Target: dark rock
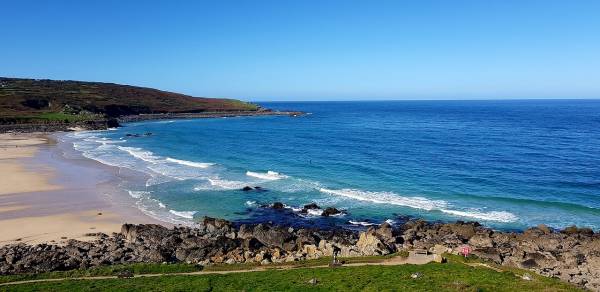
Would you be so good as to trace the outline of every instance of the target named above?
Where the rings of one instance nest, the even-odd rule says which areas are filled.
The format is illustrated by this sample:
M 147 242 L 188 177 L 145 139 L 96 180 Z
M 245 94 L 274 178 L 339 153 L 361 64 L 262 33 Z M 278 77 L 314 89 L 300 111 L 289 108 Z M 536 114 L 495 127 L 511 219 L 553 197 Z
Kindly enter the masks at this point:
M 273 202 L 272 208 L 275 209 L 284 209 L 284 204 L 280 202 L 275 202 L 274 204 Z
M 282 248 L 284 247 L 284 243 L 288 242 L 294 239 L 294 237 L 286 228 L 274 227 L 264 224 L 258 224 L 254 229 L 253 236 L 257 239 L 263 244 L 267 246 L 272 246 Z
M 337 209 L 333 207 L 328 207 L 322 212 L 321 216 L 328 217 L 334 215 L 340 214 L 342 212 Z
M 253 189 L 253 188 L 249 186 L 246 186 L 241 189 L 241 190 L 246 192 L 248 191 L 252 191 Z
M 527 269 L 535 268 L 539 266 L 538 265 L 535 259 L 528 259 L 522 262 L 521 263 L 521 267 Z
M 302 214 L 307 214 L 308 212 L 308 210 L 318 210 L 321 208 L 315 203 L 309 203 L 311 204 L 304 205 L 304 206 L 300 212 Z
M 312 209 L 320 209 L 320 208 L 317 204 L 313 202 L 314 203 L 312 203 L 305 205 L 304 205 L 303 209 L 307 209 L 305 210 Z
M 569 227 L 558 233 L 542 226 L 529 229 L 522 233 L 494 231 L 472 222 L 440 223 L 430 223 L 420 220 L 408 221 L 397 229 L 386 223 L 361 232 L 338 228 L 322 229 L 293 228 L 266 224 L 251 225 L 243 224 L 237 227 L 227 220 L 205 217 L 194 228 L 186 227 L 167 228 L 163 226 L 151 224 L 123 224 L 121 232 L 110 235 L 96 234 L 97 238 L 91 242 L 83 242 L 71 239 L 60 245 L 48 244 L 29 245 L 22 243 L 0 247 L 0 274 L 36 273 L 94 267 L 101 265 L 140 263 L 185 262 L 198 264 L 215 263 L 242 263 L 247 262 L 262 263 L 318 257 L 336 250 L 341 251 L 340 256 L 373 255 L 382 255 L 413 248 L 432 250 L 456 251 L 466 244 L 473 248 L 472 255 L 503 265 L 529 269 L 544 276 L 555 277 L 591 290 L 600 290 L 600 243 L 600 236 L 587 228 Z

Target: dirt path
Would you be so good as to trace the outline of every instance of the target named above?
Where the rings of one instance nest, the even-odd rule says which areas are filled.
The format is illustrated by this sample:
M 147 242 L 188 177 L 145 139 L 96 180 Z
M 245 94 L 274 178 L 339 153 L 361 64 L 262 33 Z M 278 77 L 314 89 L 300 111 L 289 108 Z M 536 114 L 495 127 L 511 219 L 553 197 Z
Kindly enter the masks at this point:
M 287 270 L 307 268 L 307 269 L 324 268 L 329 267 L 328 265 L 306 266 L 295 266 L 291 265 L 287 266 L 266 266 L 255 267 L 250 269 L 218 271 L 203 271 L 161 274 L 148 274 L 134 275 L 133 278 L 154 277 L 164 276 L 197 275 L 225 274 L 241 273 L 280 270 Z M 394 265 L 412 264 L 419 265 L 425 264 L 433 261 L 433 255 L 423 255 L 410 253 L 406 258 L 398 256 L 387 259 L 377 262 L 351 263 L 342 265 L 345 267 L 349 267 L 375 265 L 389 266 Z M 119 277 L 115 276 L 94 276 L 92 277 L 56 278 L 18 281 L 5 283 L 0 283 L 0 287 L 4 286 L 33 283 L 48 282 L 56 282 L 68 280 L 93 280 L 116 279 Z

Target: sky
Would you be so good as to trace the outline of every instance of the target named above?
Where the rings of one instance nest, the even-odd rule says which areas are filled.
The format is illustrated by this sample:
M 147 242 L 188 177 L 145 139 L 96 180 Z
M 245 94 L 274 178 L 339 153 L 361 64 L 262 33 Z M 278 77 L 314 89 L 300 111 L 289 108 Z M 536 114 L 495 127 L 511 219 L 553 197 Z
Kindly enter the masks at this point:
M 557 0 L 389 1 L 262 0 L 234 1 L 121 1 L 117 0 L 63 1 L 0 0 L 0 76 L 112 82 L 150 87 L 198 96 L 236 98 L 253 101 L 322 100 L 453 99 L 572 98 L 600 98 L 600 0 Z

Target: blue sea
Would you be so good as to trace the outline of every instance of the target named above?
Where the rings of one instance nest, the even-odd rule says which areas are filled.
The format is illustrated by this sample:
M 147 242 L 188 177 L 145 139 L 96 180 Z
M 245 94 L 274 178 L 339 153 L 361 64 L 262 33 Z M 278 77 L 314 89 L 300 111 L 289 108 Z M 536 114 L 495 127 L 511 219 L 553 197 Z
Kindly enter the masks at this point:
M 114 130 L 71 133 L 65 137 L 84 156 L 118 168 L 122 176 L 121 187 L 132 197 L 136 205 L 148 215 L 173 223 L 189 224 L 205 215 L 245 222 L 265 220 L 336 226 L 366 226 L 383 222 L 401 222 L 409 218 L 421 218 L 434 221 L 477 221 L 494 229 L 519 230 L 543 223 L 555 228 L 576 225 L 600 229 L 600 100 L 521 100 L 517 101 L 418 101 L 261 103 L 271 109 L 305 111 L 307 115 L 296 117 L 280 116 L 174 120 L 131 123 Z M 299 208 L 313 201 L 322 207 L 334 207 L 345 212 L 325 219 L 316 210 L 302 215 Z M 273 211 L 263 207 L 274 202 L 281 202 L 287 207 L 282 211 Z M 267 191 L 240 191 L 245 186 L 259 186 Z M 137 138 L 126 134 L 142 134 Z

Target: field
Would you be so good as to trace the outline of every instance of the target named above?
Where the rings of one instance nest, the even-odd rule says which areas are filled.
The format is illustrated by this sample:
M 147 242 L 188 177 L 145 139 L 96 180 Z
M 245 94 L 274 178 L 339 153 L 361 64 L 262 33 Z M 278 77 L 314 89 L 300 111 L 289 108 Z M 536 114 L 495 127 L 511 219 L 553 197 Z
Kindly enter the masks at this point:
M 389 266 L 375 265 L 350 266 L 333 268 L 321 266 L 327 260 L 320 260 L 301 263 L 302 268 L 292 264 L 274 266 L 262 271 L 252 271 L 256 266 L 237 267 L 217 266 L 207 267 L 201 271 L 199 267 L 184 264 L 174 265 L 147 264 L 113 267 L 103 267 L 90 270 L 48 274 L 35 276 L 12 276 L 0 277 L 1 282 L 48 278 L 72 278 L 48 282 L 26 283 L 0 287 L 0 291 L 89 291 L 93 290 L 128 291 L 134 290 L 155 291 L 180 291 L 184 290 L 203 291 L 372 291 L 581 291 L 575 287 L 557 280 L 536 275 L 517 269 L 500 269 L 490 266 L 473 266 L 468 264 L 482 264 L 475 260 L 464 261 L 458 257 L 450 257 L 448 264 L 431 263 L 423 265 L 393 265 Z M 77 279 L 73 278 L 120 274 L 124 269 L 134 273 L 135 278 L 115 278 L 101 279 L 97 278 Z M 375 259 L 356 260 L 354 264 L 365 262 L 374 263 Z M 529 273 L 531 280 L 526 280 L 521 277 Z

